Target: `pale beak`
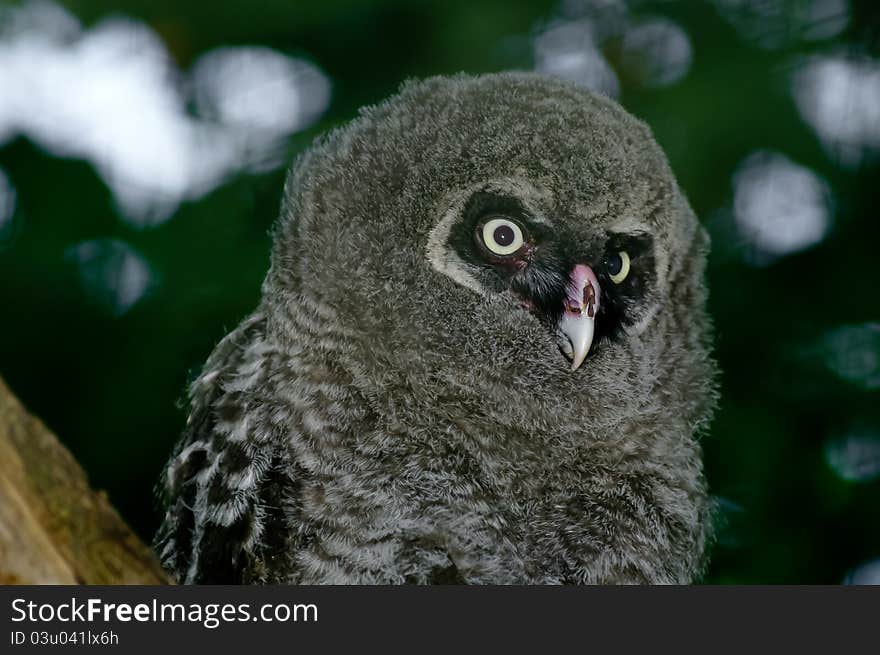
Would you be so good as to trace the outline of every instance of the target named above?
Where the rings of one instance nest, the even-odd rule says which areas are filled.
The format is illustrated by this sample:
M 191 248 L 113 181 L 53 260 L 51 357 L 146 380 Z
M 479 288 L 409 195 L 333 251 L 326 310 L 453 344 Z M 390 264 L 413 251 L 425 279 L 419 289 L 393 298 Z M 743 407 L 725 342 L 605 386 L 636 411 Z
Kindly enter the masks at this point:
M 572 361 L 571 371 L 575 370 L 582 364 L 590 349 L 595 331 L 595 322 L 600 302 L 600 289 L 597 278 L 589 266 L 578 263 L 571 271 L 564 311 L 557 325 L 557 331 L 569 342 L 570 350 L 563 348 Z

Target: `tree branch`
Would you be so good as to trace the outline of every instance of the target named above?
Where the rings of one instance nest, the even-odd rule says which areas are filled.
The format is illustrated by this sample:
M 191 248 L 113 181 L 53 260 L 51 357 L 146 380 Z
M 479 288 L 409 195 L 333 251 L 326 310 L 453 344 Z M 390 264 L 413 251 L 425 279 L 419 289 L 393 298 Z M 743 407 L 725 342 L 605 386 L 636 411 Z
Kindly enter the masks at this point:
M 110 504 L 105 493 L 91 490 L 84 473 L 70 453 L 38 419 L 28 414 L 0 378 L 0 584 L 165 584 L 169 581 L 151 550 L 129 528 Z

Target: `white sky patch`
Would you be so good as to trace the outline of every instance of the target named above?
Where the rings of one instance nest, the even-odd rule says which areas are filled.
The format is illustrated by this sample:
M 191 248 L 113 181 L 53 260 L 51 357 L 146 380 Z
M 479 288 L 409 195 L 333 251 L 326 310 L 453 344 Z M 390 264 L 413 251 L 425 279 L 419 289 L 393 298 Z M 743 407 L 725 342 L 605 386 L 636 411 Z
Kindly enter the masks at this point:
M 123 217 L 137 226 L 156 225 L 171 216 L 181 202 L 200 197 L 218 186 L 230 175 L 261 158 L 260 149 L 269 145 L 264 135 L 270 128 L 273 142 L 309 125 L 321 115 L 329 101 L 329 83 L 318 68 L 264 48 L 259 56 L 248 56 L 254 49 L 221 49 L 228 60 L 240 51 L 237 76 L 227 84 L 214 84 L 211 94 L 212 104 L 224 108 L 207 119 L 188 114 L 186 90 L 201 84 L 186 85 L 159 37 L 145 24 L 125 18 L 108 18 L 85 32 L 75 18 L 53 3 L 40 0 L 0 11 L 0 21 L 7 25 L 0 33 L 0 141 L 22 134 L 54 155 L 89 160 L 112 191 Z M 255 85 L 248 92 L 241 83 L 248 78 Z
M 692 58 L 692 48 L 687 35 L 681 27 L 668 19 L 658 18 L 636 24 L 625 31 L 622 44 L 622 63 L 635 74 L 643 85 L 651 87 L 660 87 L 672 84 L 683 78 L 690 69 Z
M 760 151 L 749 156 L 740 166 L 734 176 L 734 216 L 738 232 L 756 251 L 756 262 L 760 263 L 803 250 L 817 244 L 826 236 L 831 224 L 831 199 L 829 186 L 810 170 L 793 162 L 779 153 Z
M 153 282 L 153 273 L 149 264 L 144 257 L 125 242 L 114 239 L 99 239 L 82 242 L 67 249 L 64 257 L 74 264 L 83 290 L 93 303 L 103 311 L 115 317 L 122 316 L 138 303 L 146 294 Z
M 854 59 L 840 55 L 836 56 L 818 57 L 807 60 L 793 78 L 792 90 L 797 107 L 802 117 L 815 130 L 826 149 L 841 164 L 848 167 L 858 167 L 869 152 L 880 150 L 880 61 L 869 59 Z
M 557 77 L 561 78 L 588 89 L 600 92 L 611 97 L 619 96 L 620 86 L 617 76 L 601 52 L 594 37 L 594 28 L 591 21 L 585 20 L 560 22 L 552 25 L 536 37 L 533 44 L 536 70 Z

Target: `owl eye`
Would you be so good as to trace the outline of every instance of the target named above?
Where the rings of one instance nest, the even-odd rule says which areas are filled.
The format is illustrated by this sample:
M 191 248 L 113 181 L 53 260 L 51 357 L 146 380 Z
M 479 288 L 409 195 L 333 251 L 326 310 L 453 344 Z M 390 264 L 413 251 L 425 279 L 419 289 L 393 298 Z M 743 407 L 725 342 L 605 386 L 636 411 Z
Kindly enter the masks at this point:
M 524 240 L 522 230 L 516 223 L 504 218 L 496 218 L 488 221 L 484 224 L 481 231 L 482 239 L 486 247 L 494 254 L 503 256 L 513 254 L 521 248 Z
M 630 269 L 630 258 L 627 252 L 621 251 L 607 258 L 606 265 L 606 269 L 612 282 L 616 284 L 620 284 L 625 280 L 629 273 Z

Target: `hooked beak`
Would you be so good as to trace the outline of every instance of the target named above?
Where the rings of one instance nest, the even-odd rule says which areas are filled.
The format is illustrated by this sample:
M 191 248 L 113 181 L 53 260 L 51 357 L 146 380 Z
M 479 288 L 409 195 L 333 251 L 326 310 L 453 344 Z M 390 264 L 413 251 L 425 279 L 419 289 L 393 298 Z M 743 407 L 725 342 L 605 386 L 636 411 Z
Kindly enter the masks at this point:
M 571 271 L 564 304 L 564 310 L 557 325 L 557 333 L 564 338 L 562 344 L 565 354 L 571 358 L 572 363 L 571 370 L 576 370 L 582 364 L 590 349 L 595 331 L 595 322 L 600 303 L 600 289 L 597 278 L 589 265 L 577 264 Z

